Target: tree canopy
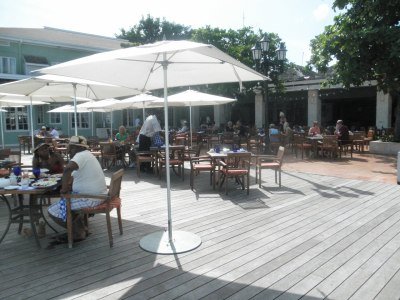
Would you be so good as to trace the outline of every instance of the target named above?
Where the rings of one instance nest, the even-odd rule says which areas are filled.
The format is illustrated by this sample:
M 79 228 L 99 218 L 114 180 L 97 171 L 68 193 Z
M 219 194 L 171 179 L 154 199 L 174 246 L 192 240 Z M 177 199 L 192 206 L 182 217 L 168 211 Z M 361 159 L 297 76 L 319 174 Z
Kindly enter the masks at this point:
M 336 0 L 333 5 L 333 9 L 341 11 L 334 19 L 334 24 L 326 27 L 324 32 L 311 41 L 312 55 L 310 62 L 319 72 L 327 73 L 330 64 L 334 63 L 332 72 L 328 82 L 334 84 L 342 84 L 348 88 L 352 85 L 358 86 L 369 80 L 376 80 L 378 88 L 386 92 L 400 90 L 399 76 L 400 70 L 400 0 Z

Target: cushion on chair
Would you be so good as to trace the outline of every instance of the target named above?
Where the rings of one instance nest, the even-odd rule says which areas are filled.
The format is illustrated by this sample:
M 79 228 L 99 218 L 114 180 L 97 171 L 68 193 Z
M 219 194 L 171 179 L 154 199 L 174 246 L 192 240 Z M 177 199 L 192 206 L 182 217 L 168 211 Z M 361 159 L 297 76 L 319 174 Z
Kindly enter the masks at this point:
M 279 166 L 279 163 L 273 162 L 263 162 L 265 163 L 261 163 L 260 166 L 262 168 L 279 168 L 280 164 Z
M 111 210 L 115 208 L 117 208 L 121 206 L 121 201 L 120 197 L 114 197 L 110 202 L 109 201 L 107 206 L 107 202 L 103 202 L 103 203 L 97 206 L 93 207 L 82 208 L 81 210 L 85 213 L 92 213 L 98 211 L 106 211 L 109 206 L 110 211 Z
M 213 165 L 211 164 L 195 164 L 194 166 L 193 164 L 193 169 L 198 170 L 209 170 L 213 168 Z
M 239 169 L 238 170 L 234 169 L 228 169 L 230 170 L 222 169 L 224 170 L 220 170 L 225 174 L 235 176 L 245 175 L 249 172 L 247 170 Z

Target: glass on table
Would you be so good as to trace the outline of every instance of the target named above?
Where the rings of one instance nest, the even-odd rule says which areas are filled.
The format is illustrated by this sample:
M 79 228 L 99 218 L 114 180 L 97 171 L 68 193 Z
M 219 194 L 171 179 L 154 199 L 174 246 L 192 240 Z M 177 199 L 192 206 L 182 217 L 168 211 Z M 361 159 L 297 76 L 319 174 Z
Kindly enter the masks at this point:
M 21 168 L 19 166 L 15 166 L 15 168 L 14 166 L 12 170 L 14 174 L 16 177 L 17 175 L 17 177 L 21 175 Z
M 36 179 L 38 179 L 40 176 L 40 172 L 41 172 L 40 168 L 34 168 L 33 167 L 32 172 Z

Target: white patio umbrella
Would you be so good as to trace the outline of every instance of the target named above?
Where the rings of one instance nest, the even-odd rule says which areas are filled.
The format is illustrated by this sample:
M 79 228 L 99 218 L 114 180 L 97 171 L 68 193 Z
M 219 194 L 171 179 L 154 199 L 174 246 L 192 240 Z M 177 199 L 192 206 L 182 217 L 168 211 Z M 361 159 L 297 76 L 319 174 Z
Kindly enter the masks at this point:
M 190 143 L 192 147 L 192 106 L 198 106 L 217 105 L 226 104 L 231 102 L 238 101 L 236 99 L 219 96 L 206 93 L 204 93 L 189 89 L 189 90 L 172 95 L 168 97 L 168 105 L 173 106 L 189 106 L 190 138 Z M 150 105 L 156 105 L 161 104 L 159 100 L 150 103 Z
M 102 99 L 113 97 L 129 96 L 141 93 L 138 91 L 133 89 L 105 83 L 101 83 L 89 80 L 82 79 L 63 76 L 51 75 L 43 75 L 41 76 L 33 77 L 0 85 L 0 93 L 17 94 L 28 96 L 49 96 L 53 97 L 62 96 L 68 96 L 73 97 L 75 107 L 79 98 Z M 75 123 L 75 135 L 77 135 L 77 123 Z M 63 101 L 54 101 L 58 103 Z M 74 112 L 76 120 L 76 112 Z
M 31 113 L 29 115 L 31 131 L 32 145 L 34 145 L 33 128 L 33 118 L 32 109 L 33 105 L 45 105 L 49 104 L 47 103 L 48 102 L 27 100 L 27 98 L 23 96 L 11 95 L 0 95 L 0 107 L 19 107 L 30 106 L 29 112 Z M 3 142 L 3 149 L 4 147 L 4 135 L 3 126 L 1 129 L 2 140 Z M 3 124 L 3 120 L 1 120 L 2 125 Z
M 164 112 L 166 137 L 165 142 L 169 146 L 168 133 L 168 87 L 196 85 L 229 82 L 239 82 L 241 88 L 242 81 L 254 81 L 267 80 L 268 78 L 250 68 L 211 45 L 202 44 L 188 41 L 163 41 L 161 42 L 96 54 L 39 70 L 37 74 L 51 74 L 88 79 L 132 88 L 143 91 L 164 88 Z M 173 231 L 172 226 L 169 162 L 169 147 L 166 146 L 166 165 L 168 225 L 167 235 L 162 231 L 149 234 L 141 239 L 140 246 L 144 249 L 151 252 L 168 254 L 186 252 L 198 247 L 201 243 L 201 239 L 197 235 L 183 231 Z
M 148 94 L 144 93 L 138 95 L 121 100 L 121 103 L 125 103 L 129 105 L 127 108 L 142 108 L 143 119 L 143 123 L 146 118 L 145 117 L 145 108 L 150 107 L 163 107 L 163 103 L 158 105 L 159 106 L 151 106 L 151 103 L 158 100 L 163 101 L 163 98 L 158 97 Z
M 70 114 L 75 112 L 75 107 L 72 105 L 64 105 L 51 110 L 47 111 L 47 113 L 66 113 Z M 76 109 L 77 113 L 85 113 L 90 112 L 88 109 L 84 108 L 78 108 Z M 70 135 L 70 119 L 68 116 L 68 135 Z M 93 132 L 93 123 L 92 125 L 92 134 Z M 93 117 L 92 115 L 92 119 L 93 121 Z M 93 116 L 93 111 L 92 114 Z
M 95 112 L 110 112 L 111 116 L 110 125 L 110 130 L 112 136 L 113 128 L 113 112 L 114 110 L 118 110 L 125 109 L 130 104 L 124 103 L 121 102 L 123 101 L 111 98 L 109 99 L 103 99 L 105 100 L 87 102 L 77 105 L 77 108 L 84 108 L 90 111 Z

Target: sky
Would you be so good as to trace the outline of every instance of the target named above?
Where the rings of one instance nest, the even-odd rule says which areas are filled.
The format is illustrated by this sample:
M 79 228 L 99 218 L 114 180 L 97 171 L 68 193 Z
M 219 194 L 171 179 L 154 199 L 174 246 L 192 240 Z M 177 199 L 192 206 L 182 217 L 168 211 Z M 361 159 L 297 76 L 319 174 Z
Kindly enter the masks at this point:
M 139 22 L 143 15 L 145 18 L 148 14 L 154 18 L 166 19 L 167 21 L 189 26 L 194 29 L 207 26 L 238 30 L 244 26 L 252 27 L 256 33 L 259 29 L 264 31 L 277 33 L 286 44 L 287 50 L 287 57 L 290 61 L 300 65 L 305 65 L 311 56 L 309 45 L 311 39 L 323 32 L 325 26 L 333 24 L 334 12 L 331 7 L 334 0 L 200 0 L 196 1 L 184 0 L 149 0 L 145 1 L 129 0 L 70 0 L 66 1 L 54 0 L 0 0 L 0 27 L 20 27 L 37 28 L 50 27 L 99 35 L 113 37 L 123 29 L 128 30 Z

